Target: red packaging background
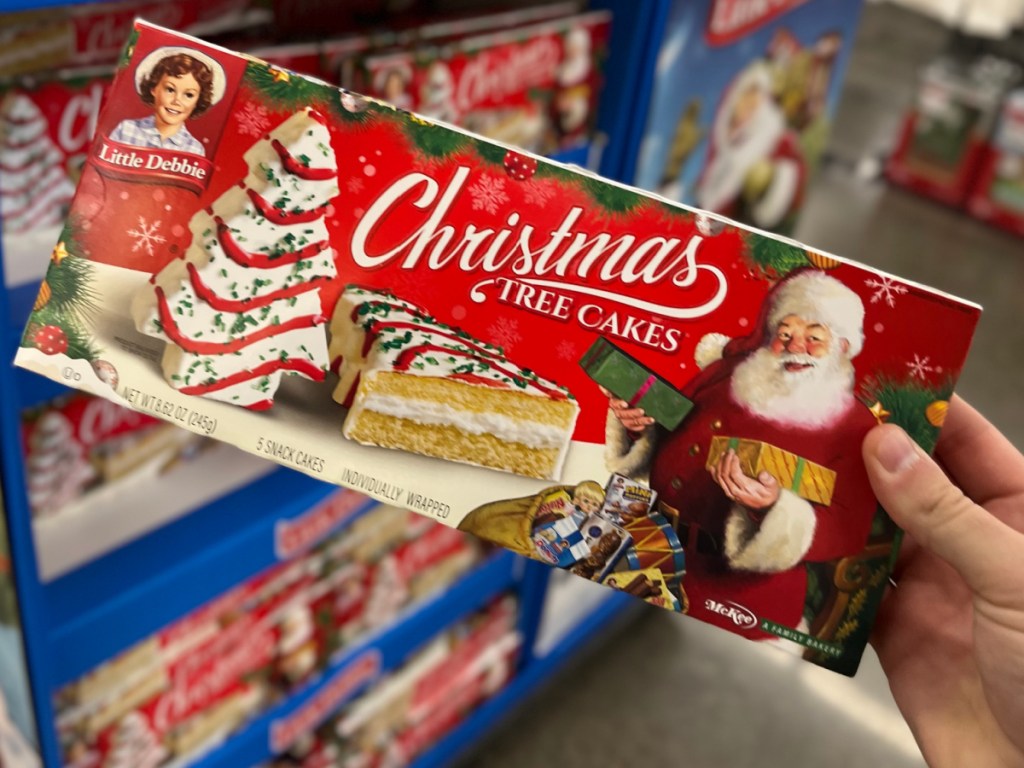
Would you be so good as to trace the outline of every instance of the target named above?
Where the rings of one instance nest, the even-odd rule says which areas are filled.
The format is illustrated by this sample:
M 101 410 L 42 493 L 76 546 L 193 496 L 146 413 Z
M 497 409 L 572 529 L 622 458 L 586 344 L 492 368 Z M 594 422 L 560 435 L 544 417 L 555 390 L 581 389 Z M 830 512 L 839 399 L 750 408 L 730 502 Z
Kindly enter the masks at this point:
M 438 199 L 460 165 L 471 172 L 443 223 L 456 227 L 455 243 L 468 222 L 478 228 L 503 228 L 513 214 L 534 227 L 531 248 L 540 249 L 574 205 L 583 209 L 571 230 L 596 235 L 679 238 L 684 246 L 698 232 L 692 212 L 638 195 L 629 211 L 602 204 L 593 194 L 599 182 L 561 170 L 542 172 L 524 181 L 515 181 L 495 158 L 494 145 L 467 141 L 463 148 L 441 157 L 421 151 L 410 137 L 419 131 L 446 131 L 382 107 L 371 106 L 361 121 L 328 116 L 339 173 L 340 193 L 328 210 L 327 225 L 337 256 L 338 280 L 320 291 L 325 313 L 329 316 L 345 283 L 389 290 L 483 340 L 504 346 L 509 359 L 569 388 L 582 408 L 574 439 L 603 444 L 607 400 L 577 363 L 598 335 L 605 335 L 679 388 L 697 374 L 693 350 L 704 335 L 714 331 L 734 338 L 757 332 L 759 310 L 772 284 L 745 256 L 752 233 L 733 227 L 702 241 L 695 261 L 722 271 L 728 287 L 723 303 L 709 315 L 690 320 L 670 320 L 656 312 L 633 310 L 627 305 L 642 301 L 672 307 L 700 305 L 713 295 L 718 285 L 704 271 L 692 287 L 675 288 L 668 279 L 654 285 L 565 276 L 561 293 L 570 295 L 573 286 L 620 294 L 621 303 L 576 294 L 574 305 L 595 304 L 604 315 L 631 316 L 680 331 L 679 347 L 669 354 L 617 336 L 607 328 L 583 328 L 574 315 L 565 321 L 517 307 L 494 305 L 495 288 L 486 289 L 487 303 L 474 303 L 469 296 L 477 282 L 498 276 L 514 277 L 507 269 L 493 274 L 461 271 L 456 260 L 442 270 L 428 270 L 425 255 L 414 269 L 402 269 L 401 258 L 369 271 L 354 264 L 350 242 L 354 228 L 381 192 L 409 173 L 424 173 L 439 182 Z M 210 204 L 249 172 L 242 155 L 253 143 L 299 108 L 273 103 L 246 82 L 234 98 L 220 102 L 226 118 L 209 188 L 198 201 L 193 194 L 165 185 L 143 185 L 103 178 L 90 169 L 78 192 L 72 216 L 84 217 L 79 246 L 91 258 L 146 272 L 156 271 L 185 251 L 189 242 L 188 222 L 194 212 Z M 841 264 L 830 272 L 860 296 L 866 309 L 864 351 L 854 360 L 859 383 L 878 376 L 939 387 L 957 376 L 978 316 L 976 309 L 854 265 Z M 408 238 L 431 212 L 411 206 L 412 194 L 398 203 L 403 214 L 390 216 L 372 232 L 371 245 L 378 254 Z M 159 222 L 164 241 L 155 245 L 151 254 L 135 248 L 129 232 L 142 220 Z M 109 129 L 123 116 L 113 95 L 103 122 Z M 498 194 L 491 205 L 471 191 L 483 184 Z M 218 58 L 230 67 L 242 66 L 245 60 L 221 54 Z M 147 31 L 150 50 L 163 42 L 159 34 Z M 127 81 L 136 102 L 129 69 L 118 79 Z

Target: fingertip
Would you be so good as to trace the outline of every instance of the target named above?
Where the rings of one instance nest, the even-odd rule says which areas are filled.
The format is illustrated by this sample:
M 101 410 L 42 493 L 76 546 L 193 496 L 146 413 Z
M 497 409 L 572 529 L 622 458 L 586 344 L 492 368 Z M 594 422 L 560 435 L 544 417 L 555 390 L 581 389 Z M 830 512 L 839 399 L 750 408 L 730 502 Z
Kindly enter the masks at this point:
M 916 463 L 922 454 L 921 450 L 905 431 L 896 425 L 884 424 L 873 428 L 865 437 L 862 448 L 863 456 L 868 470 L 874 474 L 899 475 L 905 472 Z

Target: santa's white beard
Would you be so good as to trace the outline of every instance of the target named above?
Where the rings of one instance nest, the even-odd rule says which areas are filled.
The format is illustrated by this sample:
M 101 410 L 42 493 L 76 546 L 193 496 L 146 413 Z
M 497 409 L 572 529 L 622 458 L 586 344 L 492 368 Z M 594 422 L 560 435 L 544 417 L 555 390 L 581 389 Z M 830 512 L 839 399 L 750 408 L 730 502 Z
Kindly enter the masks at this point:
M 853 402 L 854 367 L 837 344 L 828 357 L 820 358 L 789 353 L 775 354 L 767 347 L 761 347 L 736 367 L 731 379 L 731 394 L 736 403 L 758 416 L 783 425 L 817 428 L 828 426 L 849 409 Z M 804 370 L 792 372 L 785 369 L 786 362 L 812 365 Z

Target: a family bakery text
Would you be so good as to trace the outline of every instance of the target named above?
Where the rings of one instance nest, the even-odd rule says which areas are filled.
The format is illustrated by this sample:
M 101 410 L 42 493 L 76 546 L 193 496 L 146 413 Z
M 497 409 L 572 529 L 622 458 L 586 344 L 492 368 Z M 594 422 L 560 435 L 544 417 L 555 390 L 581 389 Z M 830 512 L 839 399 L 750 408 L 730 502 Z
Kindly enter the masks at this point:
M 406 489 L 395 484 L 355 470 L 343 468 L 340 483 L 380 499 L 396 504 L 401 504 L 408 508 L 441 520 L 447 519 L 451 512 L 450 505 L 415 491 Z
M 121 395 L 128 404 L 135 409 L 149 413 L 169 421 L 176 422 L 196 432 L 211 436 L 215 433 L 217 426 L 217 420 L 207 414 L 183 404 L 177 403 L 134 388 L 126 387 L 121 390 Z
M 294 445 L 277 440 L 262 437 L 258 437 L 256 445 L 256 452 L 295 467 L 317 473 L 322 474 L 326 463 L 323 457 L 316 455 Z

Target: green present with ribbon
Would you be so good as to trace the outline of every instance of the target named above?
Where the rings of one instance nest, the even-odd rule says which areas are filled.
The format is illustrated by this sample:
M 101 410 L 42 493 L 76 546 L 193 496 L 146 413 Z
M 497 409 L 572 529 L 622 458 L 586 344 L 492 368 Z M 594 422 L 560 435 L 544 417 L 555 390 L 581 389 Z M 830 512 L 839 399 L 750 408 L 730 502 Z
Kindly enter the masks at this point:
M 693 403 L 671 384 L 604 337 L 599 337 L 579 362 L 582 367 L 593 380 L 613 394 L 616 398 L 626 401 L 631 407 L 641 408 L 662 427 L 673 431 L 693 408 Z
M 756 479 L 761 472 L 767 472 L 784 488 L 811 502 L 827 506 L 831 503 L 837 475 L 834 471 L 770 444 L 761 441 L 719 436 L 712 438 L 706 466 L 710 470 L 717 464 L 722 456 L 731 448 L 738 456 L 743 474 Z

